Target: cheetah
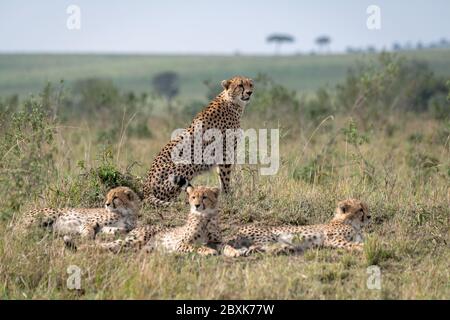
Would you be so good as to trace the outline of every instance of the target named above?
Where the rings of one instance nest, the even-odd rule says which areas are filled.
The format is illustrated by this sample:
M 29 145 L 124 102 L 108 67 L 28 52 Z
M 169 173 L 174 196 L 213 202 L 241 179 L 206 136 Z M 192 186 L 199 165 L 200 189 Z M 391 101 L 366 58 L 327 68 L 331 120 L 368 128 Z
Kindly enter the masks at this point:
M 189 253 L 193 252 L 202 255 L 217 255 L 217 250 L 211 247 L 218 246 L 221 242 L 221 235 L 218 223 L 218 197 L 220 192 L 219 188 L 213 188 L 200 186 L 194 187 L 189 185 L 184 189 L 188 195 L 190 207 L 190 212 L 185 225 L 179 227 L 171 228 L 155 225 L 149 225 L 138 227 L 130 232 L 124 240 L 120 239 L 115 241 L 99 243 L 95 245 L 98 249 L 110 251 L 116 253 L 128 250 L 136 250 L 141 249 L 146 253 L 155 251 L 185 253 Z
M 229 187 L 233 156 L 237 146 L 237 137 L 231 141 L 233 145 L 227 148 L 229 142 L 225 139 L 227 130 L 241 130 L 240 121 L 245 108 L 248 103 L 253 92 L 253 81 L 247 77 L 237 76 L 221 82 L 223 90 L 205 109 L 195 116 L 190 126 L 184 130 L 182 134 L 171 140 L 160 152 L 154 160 L 144 184 L 143 193 L 145 202 L 158 207 L 169 206 L 182 190 L 179 186 L 171 182 L 171 176 L 182 176 L 191 181 L 196 175 L 209 170 L 215 166 L 219 176 L 222 193 L 229 193 Z M 220 131 L 223 137 L 222 142 L 224 152 L 216 159 L 206 161 L 202 158 L 203 152 L 210 143 L 203 135 L 208 129 L 214 129 Z M 187 155 L 187 161 L 177 162 L 173 160 L 173 153 L 184 143 L 196 138 L 196 131 L 201 133 L 200 148 L 196 148 L 194 143 L 189 143 L 190 154 Z
M 363 247 L 362 227 L 366 225 L 370 220 L 368 208 L 365 203 L 355 199 L 348 199 L 338 203 L 334 217 L 329 223 L 306 226 L 290 226 L 268 227 L 245 226 L 240 228 L 237 233 L 225 241 L 222 250 L 224 255 L 234 257 L 245 255 L 255 252 L 290 253 L 301 252 L 306 249 L 319 247 L 338 248 L 354 251 L 361 251 Z
M 72 235 L 78 235 L 83 238 L 92 239 L 99 233 L 111 234 L 126 233 L 135 227 L 140 205 L 140 200 L 134 191 L 127 187 L 118 187 L 110 190 L 107 194 L 104 208 L 64 208 L 60 209 L 46 208 L 32 210 L 26 214 L 21 224 L 21 227 L 28 228 L 33 225 L 37 225 L 50 228 L 57 235 L 64 236 L 66 241 L 70 240 Z

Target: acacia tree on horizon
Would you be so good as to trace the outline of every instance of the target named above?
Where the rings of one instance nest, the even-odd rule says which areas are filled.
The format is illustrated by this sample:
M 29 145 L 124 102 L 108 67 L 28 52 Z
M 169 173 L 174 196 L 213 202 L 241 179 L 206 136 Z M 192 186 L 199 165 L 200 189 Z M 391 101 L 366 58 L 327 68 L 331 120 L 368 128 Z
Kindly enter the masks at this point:
M 172 101 L 175 96 L 178 95 L 180 88 L 180 81 L 179 77 L 177 73 L 172 71 L 167 71 L 156 74 L 152 79 L 153 89 L 160 95 L 166 98 L 168 103 L 168 107 L 170 112 L 172 111 Z
M 317 37 L 315 41 L 319 48 L 319 51 L 325 52 L 323 51 L 327 48 L 329 52 L 330 48 L 331 39 L 329 36 L 323 35 L 318 37 Z
M 269 43 L 274 43 L 275 45 L 275 55 L 278 55 L 280 51 L 281 45 L 284 43 L 291 43 L 295 42 L 295 38 L 292 36 L 288 34 L 272 34 L 268 36 L 266 40 Z

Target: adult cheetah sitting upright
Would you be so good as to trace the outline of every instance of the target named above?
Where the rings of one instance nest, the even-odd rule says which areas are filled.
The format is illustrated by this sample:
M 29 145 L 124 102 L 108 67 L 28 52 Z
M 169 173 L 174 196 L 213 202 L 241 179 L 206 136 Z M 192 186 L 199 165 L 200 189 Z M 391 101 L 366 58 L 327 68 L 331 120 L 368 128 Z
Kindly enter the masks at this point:
M 245 226 L 239 229 L 237 233 L 223 243 L 223 255 L 237 257 L 235 256 L 247 255 L 252 252 L 300 252 L 306 249 L 316 247 L 341 248 L 348 250 L 352 250 L 361 251 L 363 247 L 362 227 L 368 223 L 371 218 L 366 204 L 356 199 L 350 199 L 339 202 L 333 219 L 328 224 L 323 224 L 304 226 L 290 226 L 268 227 Z
M 214 99 L 210 103 L 205 109 L 195 116 L 190 126 L 184 130 L 184 133 L 171 140 L 160 152 L 154 160 L 149 172 L 143 189 L 144 201 L 155 206 L 168 206 L 174 198 L 178 196 L 181 191 L 181 187 L 173 182 L 173 176 L 182 176 L 190 181 L 197 175 L 216 166 L 219 175 L 222 192 L 228 193 L 232 163 L 231 156 L 227 158 L 227 153 L 236 152 L 237 140 L 232 141 L 233 147 L 227 148 L 226 130 L 237 130 L 241 128 L 240 121 L 245 107 L 248 103 L 253 92 L 253 83 L 251 79 L 240 76 L 236 76 L 228 80 L 223 80 L 221 84 L 224 90 Z M 203 135 L 209 129 L 219 130 L 222 135 L 223 152 L 222 157 L 206 160 L 202 158 L 203 152 L 207 146 L 211 144 Z M 183 161 L 174 161 L 172 153 L 189 140 L 188 155 L 183 155 Z M 192 140 L 197 139 L 196 132 L 201 134 L 199 144 L 201 148 L 196 148 Z

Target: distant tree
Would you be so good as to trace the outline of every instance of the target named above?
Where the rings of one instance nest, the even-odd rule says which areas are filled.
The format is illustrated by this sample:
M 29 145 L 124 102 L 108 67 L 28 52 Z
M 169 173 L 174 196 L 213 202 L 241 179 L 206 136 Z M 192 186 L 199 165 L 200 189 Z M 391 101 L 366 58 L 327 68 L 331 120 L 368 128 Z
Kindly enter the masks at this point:
M 404 50 L 408 50 L 408 51 L 413 49 L 413 46 L 411 42 L 407 42 L 404 46 Z
M 288 34 L 271 34 L 273 35 L 269 35 L 266 40 L 269 43 L 274 43 L 275 45 L 275 54 L 277 54 L 280 52 L 280 48 L 283 43 L 291 43 L 295 42 L 295 38 L 292 36 Z
M 446 48 L 450 46 L 450 42 L 447 39 L 443 38 L 439 41 L 439 46 L 443 48 Z
M 424 47 L 423 43 L 419 41 L 416 46 L 417 51 L 418 50 L 422 50 Z
M 346 53 L 351 54 L 355 54 L 363 52 L 363 50 L 361 48 L 357 47 L 347 47 L 346 49 Z
M 402 45 L 399 43 L 397 42 L 393 44 L 393 49 L 394 51 L 398 51 L 402 50 Z
M 368 53 L 376 53 L 376 48 L 373 46 L 368 46 L 366 50 L 367 50 Z
M 329 52 L 330 49 L 329 46 L 331 42 L 331 38 L 329 36 L 325 36 L 325 35 L 323 36 L 319 36 L 315 41 L 318 46 L 319 46 L 319 50 L 320 50 L 323 52 L 325 48 L 327 48 Z
M 78 113 L 91 113 L 98 110 L 112 110 L 119 106 L 121 102 L 120 92 L 119 90 L 110 79 L 94 78 L 88 78 L 86 79 L 81 79 L 75 82 L 73 86 L 74 101 L 72 107 L 76 109 Z
M 168 72 L 163 72 L 158 74 L 153 77 L 152 82 L 154 90 L 160 95 L 165 97 L 170 103 L 173 98 L 179 93 L 179 77 L 177 73 L 170 71 L 166 71 Z
M 347 47 L 346 48 L 346 53 L 349 54 L 355 53 L 355 49 L 353 47 L 349 46 Z

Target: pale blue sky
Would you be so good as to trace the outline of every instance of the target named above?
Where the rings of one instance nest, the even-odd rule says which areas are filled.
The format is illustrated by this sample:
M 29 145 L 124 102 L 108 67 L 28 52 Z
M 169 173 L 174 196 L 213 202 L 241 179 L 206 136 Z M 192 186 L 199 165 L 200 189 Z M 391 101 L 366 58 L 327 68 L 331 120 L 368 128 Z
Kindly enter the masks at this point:
M 426 43 L 450 37 L 450 0 L 370 0 L 316 0 L 312 1 L 278 0 L 237 0 L 180 0 L 148 1 L 52 0 L 28 1 L 20 0 L 0 0 L 0 52 L 60 52 L 165 53 L 233 53 L 237 51 L 245 54 L 273 52 L 273 48 L 265 42 L 266 36 L 273 32 L 291 33 L 297 40 L 294 44 L 285 46 L 282 51 L 286 53 L 313 50 L 314 40 L 318 35 L 327 34 L 333 39 L 331 50 L 342 51 L 348 46 L 355 47 L 373 45 L 378 48 L 390 48 L 395 41 L 415 44 L 419 41 Z M 381 8 L 381 31 L 369 31 L 366 26 L 366 8 L 373 3 Z M 67 13 L 66 9 L 71 3 L 81 7 L 81 31 L 71 31 L 66 28 Z

